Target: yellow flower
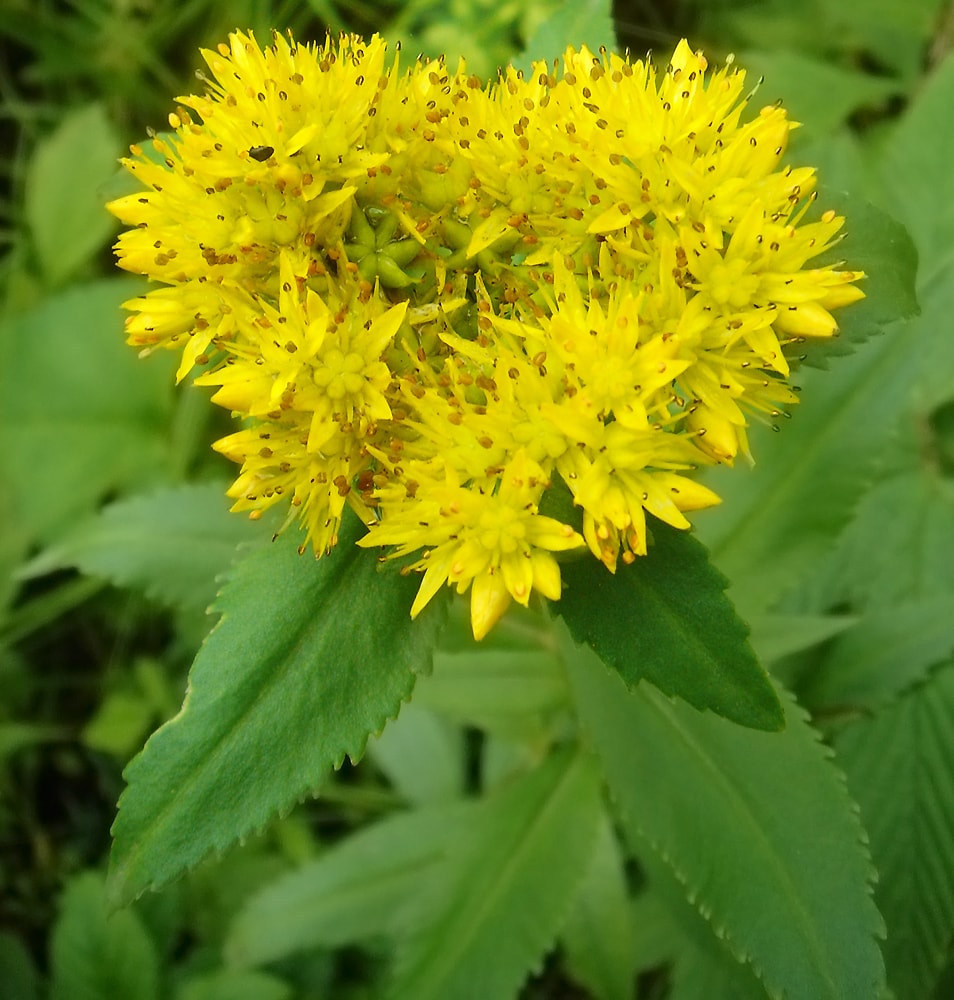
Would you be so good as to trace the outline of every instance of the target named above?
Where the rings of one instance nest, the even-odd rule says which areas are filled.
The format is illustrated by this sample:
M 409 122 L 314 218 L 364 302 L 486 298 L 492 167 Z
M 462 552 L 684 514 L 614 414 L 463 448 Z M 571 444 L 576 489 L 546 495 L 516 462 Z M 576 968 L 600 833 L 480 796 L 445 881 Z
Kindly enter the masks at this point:
M 244 422 L 214 446 L 242 467 L 229 493 L 250 517 L 286 502 L 318 555 L 336 545 L 343 509 L 350 504 L 371 527 L 361 546 L 385 546 L 423 576 L 413 616 L 446 584 L 470 593 L 473 631 L 482 637 L 513 601 L 526 605 L 534 589 L 552 601 L 561 598 L 560 553 L 573 549 L 610 569 L 651 553 L 648 514 L 687 530 L 687 514 L 720 500 L 692 477 L 697 466 L 749 456 L 747 428 L 751 419 L 774 420 L 798 401 L 790 380 L 805 341 L 837 335 L 836 312 L 861 297 L 860 272 L 816 262 L 837 243 L 844 220 L 829 212 L 812 212 L 816 173 L 784 161 L 791 123 L 780 106 L 749 113 L 744 73 L 729 65 L 709 74 L 705 58 L 680 41 L 668 66 L 570 47 L 557 64 L 537 63 L 526 77 L 509 68 L 488 85 L 437 59 L 400 68 L 379 38 L 343 37 L 308 46 L 276 34 L 264 49 L 251 34 L 236 32 L 216 51 L 203 53 L 211 73 L 205 94 L 180 97 L 167 132 L 123 161 L 144 188 L 109 205 L 128 228 L 116 244 L 120 265 L 160 284 L 128 302 L 127 337 L 142 351 L 180 349 L 179 380 L 199 366 L 198 384 L 216 387 L 213 399 Z M 554 489 L 570 491 L 579 528 L 538 512 Z
M 538 502 L 549 483 L 540 467 L 522 450 L 515 453 L 498 477 L 462 480 L 459 471 L 436 457 L 429 463 L 412 463 L 403 482 L 390 483 L 378 492 L 382 518 L 358 544 L 364 546 L 396 546 L 395 556 L 404 556 L 426 546 L 426 552 L 411 568 L 424 571 L 422 583 L 410 614 L 415 617 L 445 583 L 455 585 L 459 594 L 471 588 L 471 619 L 474 636 L 480 640 L 514 601 L 526 606 L 534 588 L 553 601 L 559 599 L 561 591 L 560 568 L 552 554 L 581 546 L 584 540 L 568 525 L 538 513 Z M 414 481 L 413 493 L 408 491 L 407 482 Z

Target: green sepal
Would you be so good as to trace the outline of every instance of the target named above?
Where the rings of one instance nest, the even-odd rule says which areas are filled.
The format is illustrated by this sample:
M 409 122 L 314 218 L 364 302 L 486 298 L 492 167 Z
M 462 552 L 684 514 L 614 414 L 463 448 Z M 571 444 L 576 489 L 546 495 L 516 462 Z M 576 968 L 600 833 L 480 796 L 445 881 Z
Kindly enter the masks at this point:
M 707 709 L 734 722 L 754 729 L 776 731 L 784 728 L 785 716 L 774 687 L 748 641 L 748 627 L 740 620 L 724 591 L 728 581 L 709 563 L 707 549 L 691 535 L 654 519 L 652 525 L 653 542 L 646 556 L 611 573 L 593 557 L 562 564 L 565 592 L 553 609 L 564 618 L 575 641 L 592 649 L 633 688 L 644 678 L 666 694 L 681 698 L 699 710 Z

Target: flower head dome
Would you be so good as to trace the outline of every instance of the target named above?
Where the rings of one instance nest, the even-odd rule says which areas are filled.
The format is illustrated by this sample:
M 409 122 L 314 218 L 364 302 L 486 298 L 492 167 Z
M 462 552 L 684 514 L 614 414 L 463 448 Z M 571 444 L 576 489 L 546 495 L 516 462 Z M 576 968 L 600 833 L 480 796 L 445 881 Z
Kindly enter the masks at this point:
M 470 594 L 474 635 L 484 636 L 512 601 L 526 605 L 534 592 L 559 600 L 561 558 L 598 558 L 609 571 L 652 552 L 651 517 L 688 529 L 687 514 L 720 501 L 692 475 L 697 467 L 749 455 L 746 428 L 752 419 L 773 419 L 798 401 L 789 380 L 806 341 L 833 338 L 838 310 L 861 297 L 861 273 L 817 260 L 836 243 L 845 220 L 813 209 L 815 172 L 785 162 L 791 122 L 779 106 L 752 110 L 743 72 L 729 65 L 710 74 L 704 57 L 681 41 L 667 66 L 572 47 L 552 66 L 540 62 L 525 76 L 509 68 L 489 85 L 437 59 L 401 67 L 379 38 L 342 37 L 307 46 L 276 34 L 264 49 L 251 34 L 237 32 L 217 51 L 203 53 L 210 71 L 205 94 L 180 97 L 168 132 L 123 161 L 143 187 L 109 206 L 128 227 L 116 246 L 121 267 L 156 280 L 157 287 L 127 303 L 129 341 L 147 352 L 160 347 L 181 350 L 180 379 L 199 366 L 198 384 L 216 387 L 213 399 L 244 422 L 215 447 L 242 466 L 229 494 L 252 517 L 277 504 L 301 519 L 316 555 L 334 547 L 346 505 L 370 526 L 360 544 L 404 560 L 403 571 L 423 573 L 414 616 L 447 584 Z

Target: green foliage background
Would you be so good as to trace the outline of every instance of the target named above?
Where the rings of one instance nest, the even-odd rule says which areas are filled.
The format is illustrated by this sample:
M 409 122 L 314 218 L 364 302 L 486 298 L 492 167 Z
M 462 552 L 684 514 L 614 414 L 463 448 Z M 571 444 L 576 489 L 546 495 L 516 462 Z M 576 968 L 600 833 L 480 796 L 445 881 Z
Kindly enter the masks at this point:
M 0 993 L 6 998 L 945 998 L 954 991 L 954 8 L 940 0 L 686 2 L 5 0 L 0 14 Z M 819 166 L 827 204 L 845 208 L 849 237 L 838 250 L 880 281 L 847 323 L 829 372 L 805 369 L 805 394 L 790 424 L 766 439 L 754 470 L 715 470 L 712 485 L 725 498 L 691 536 L 657 531 L 664 560 L 611 580 L 567 566 L 567 583 L 586 599 L 557 607 L 562 618 L 511 615 L 479 646 L 461 638 L 460 608 L 448 600 L 412 625 L 406 616 L 412 582 L 375 572 L 372 561 L 343 546 L 317 566 L 298 558 L 293 531 L 271 546 L 269 529 L 227 514 L 228 472 L 207 444 L 223 426 L 204 393 L 174 388 L 169 358 L 138 359 L 124 343 L 119 305 L 141 287 L 113 271 L 113 224 L 102 208 L 116 181 L 116 159 L 149 126 L 161 128 L 175 95 L 194 87 L 197 49 L 251 26 L 264 38 L 273 25 L 317 38 L 325 29 L 378 30 L 408 50 L 466 56 L 477 73 L 556 54 L 567 44 L 611 42 L 664 53 L 681 37 L 764 78 L 758 100 L 783 102 L 803 124 L 789 158 Z M 151 732 L 171 718 L 126 772 L 110 880 L 105 878 L 121 775 Z M 916 261 L 919 311 L 904 284 Z

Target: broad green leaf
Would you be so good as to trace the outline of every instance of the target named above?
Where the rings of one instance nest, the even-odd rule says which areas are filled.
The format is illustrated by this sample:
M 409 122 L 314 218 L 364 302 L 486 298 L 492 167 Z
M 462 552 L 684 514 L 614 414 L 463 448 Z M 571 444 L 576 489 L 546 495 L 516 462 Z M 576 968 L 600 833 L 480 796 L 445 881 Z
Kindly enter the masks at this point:
M 102 247 L 117 225 L 105 210 L 97 189 L 115 173 L 117 157 L 122 153 L 122 141 L 102 104 L 89 104 L 79 108 L 64 118 L 54 133 L 39 143 L 28 169 L 26 183 L 26 217 L 41 266 L 51 284 L 62 281 Z
M 379 571 L 376 558 L 353 545 L 361 527 L 353 517 L 342 528 L 339 546 L 321 561 L 297 554 L 301 536 L 291 531 L 236 565 L 214 608 L 223 616 L 196 657 L 183 710 L 150 739 L 141 755 L 130 764 L 114 830 L 111 882 L 115 898 L 122 901 L 170 880 L 213 851 L 220 851 L 256 830 L 317 787 L 330 768 L 362 754 L 369 735 L 380 730 L 410 694 L 417 673 L 427 671 L 441 615 L 438 605 L 413 623 L 408 615 L 418 580 Z
M 263 537 L 259 526 L 242 516 L 229 515 L 224 483 L 204 483 L 161 489 L 145 495 L 114 502 L 30 562 L 19 574 L 24 577 L 36 576 L 67 567 L 77 567 L 86 575 L 100 576 L 121 587 L 132 587 L 166 604 L 188 609 L 205 610 L 216 595 L 216 578 L 229 568 L 239 543 Z
M 637 969 L 633 943 L 633 920 L 625 870 L 625 860 L 609 817 L 604 814 L 600 820 L 597 839 L 590 865 L 560 937 L 566 967 L 571 978 L 585 987 L 595 1000 L 632 1000 Z
M 793 50 L 776 48 L 766 51 L 749 51 L 738 54 L 737 60 L 750 74 L 749 79 L 763 77 L 756 99 L 766 105 L 782 99 L 791 119 L 802 123 L 811 137 L 834 131 L 858 109 L 883 103 L 902 88 L 899 81 L 882 76 L 875 76 L 856 69 L 843 68 L 830 60 L 825 61 Z
M 155 358 L 144 364 L 124 342 L 120 304 L 141 289 L 139 281 L 113 279 L 76 287 L 47 299 L 35 309 L 0 324 L 0 480 L 8 484 L 15 513 L 31 533 L 46 540 L 86 515 L 108 494 L 149 485 L 163 479 L 170 460 L 166 429 L 172 412 L 173 390 L 169 358 Z
M 886 920 L 888 932 L 884 947 L 889 982 L 899 1000 L 918 1000 L 932 995 L 933 986 L 948 957 L 954 930 L 954 663 L 949 663 L 923 684 L 891 706 L 846 728 L 836 737 L 835 748 L 848 777 L 849 788 L 858 801 L 879 876 L 874 895 Z
M 878 997 L 884 984 L 884 968 L 875 938 L 884 929 L 871 897 L 872 868 L 862 843 L 864 835 L 842 779 L 799 709 L 786 697 L 787 727 L 782 733 L 758 733 L 670 701 L 645 684 L 630 690 L 589 652 L 565 642 L 567 668 L 582 722 L 602 761 L 608 784 L 618 805 L 624 829 L 637 851 L 652 848 L 672 869 L 687 894 L 739 961 L 750 962 L 771 995 L 796 1000 L 843 1000 L 848 997 Z
M 332 947 L 401 934 L 402 910 L 456 838 L 467 830 L 476 806 L 459 802 L 396 814 L 349 835 L 318 858 L 277 879 L 253 897 L 235 917 L 224 947 L 229 961 L 240 966 L 269 963 L 317 946 Z
M 238 970 L 224 969 L 201 975 L 187 981 L 183 988 L 176 993 L 176 1000 L 291 1000 L 294 994 L 292 987 L 288 984 L 274 976 L 251 970 Z
M 419 705 L 416 700 L 403 708 L 399 717 L 388 724 L 380 735 L 368 743 L 368 755 L 386 776 L 396 791 L 410 803 L 420 804 L 457 798 L 463 792 L 464 768 L 463 731 Z M 428 682 L 423 678 L 419 686 Z
M 130 908 L 109 914 L 102 877 L 98 874 L 90 872 L 75 877 L 68 885 L 61 900 L 59 913 L 52 933 L 50 958 L 51 968 L 51 1000 L 152 1000 L 159 997 L 159 975 L 158 958 L 153 944 L 134 911 Z
M 498 789 L 479 802 L 468 827 L 455 838 L 443 863 L 437 867 L 404 911 L 406 935 L 397 947 L 394 978 L 385 995 L 391 1000 L 499 1000 L 515 997 L 522 982 L 541 962 L 567 916 L 592 856 L 601 809 L 598 771 L 592 758 L 581 752 L 557 752 L 534 771 Z
M 784 725 L 784 714 L 772 685 L 747 641 L 748 631 L 724 593 L 727 580 L 708 562 L 705 548 L 691 535 L 654 520 L 652 529 L 653 541 L 647 556 L 610 574 L 603 565 L 589 558 L 563 564 L 564 594 L 554 610 L 563 617 L 576 641 L 589 647 L 632 688 L 643 678 L 669 695 L 678 696 L 699 710 L 708 709 L 746 727 L 775 731 Z
M 869 485 L 886 441 L 898 424 L 920 362 L 916 324 L 906 324 L 863 346 L 855 355 L 840 360 L 830 372 L 804 372 L 805 391 L 793 417 L 774 438 L 762 428 L 753 428 L 750 439 L 757 462 L 754 468 L 714 469 L 705 480 L 723 499 L 723 504 L 696 517 L 697 531 L 710 550 L 712 560 L 732 581 L 731 596 L 744 615 L 754 615 L 769 609 L 785 591 L 790 590 L 819 564 L 849 522 Z
M 930 669 L 954 655 L 954 594 L 947 592 L 918 600 L 870 611 L 856 626 L 833 642 L 812 672 L 800 692 L 803 702 L 812 707 L 875 710 L 926 677 Z
M 529 40 L 523 53 L 512 61 L 516 68 L 529 72 L 534 62 L 541 61 L 552 62 L 553 58 L 561 57 L 568 46 L 573 46 L 578 52 L 584 44 L 594 53 L 598 53 L 602 45 L 611 50 L 616 49 L 616 38 L 610 0 L 573 0 L 560 4 L 555 11 L 542 22 Z

